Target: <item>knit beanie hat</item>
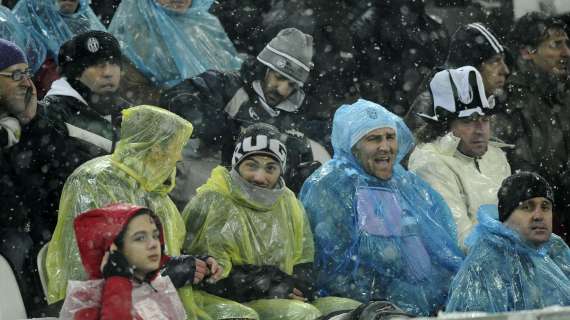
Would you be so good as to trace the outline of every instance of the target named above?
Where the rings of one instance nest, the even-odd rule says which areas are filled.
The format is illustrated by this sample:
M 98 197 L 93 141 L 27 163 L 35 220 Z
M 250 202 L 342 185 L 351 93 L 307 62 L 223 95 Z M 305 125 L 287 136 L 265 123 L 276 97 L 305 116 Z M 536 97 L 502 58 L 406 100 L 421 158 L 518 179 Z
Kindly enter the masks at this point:
M 449 121 L 460 118 L 469 117 L 476 113 L 481 116 L 491 114 L 494 107 L 494 100 L 490 103 L 485 94 L 485 90 L 482 77 L 477 69 L 471 66 L 465 66 L 457 69 L 447 69 L 436 73 L 430 82 L 430 91 L 433 101 L 433 115 L 418 113 L 419 116 L 429 121 L 442 122 Z
M 544 197 L 554 203 L 554 194 L 553 190 L 547 181 L 539 175 L 535 173 L 522 171 L 507 178 L 503 181 L 498 193 L 498 202 L 499 220 L 502 222 L 506 221 L 512 213 L 522 202 L 535 197 Z
M 472 66 L 477 67 L 484 61 L 496 55 L 505 53 L 505 50 L 492 31 L 480 23 L 473 23 L 459 27 L 453 35 L 451 39 L 448 57 L 445 63 L 450 67 Z
M 13 65 L 23 63 L 28 63 L 26 57 L 24 53 L 15 43 L 2 39 L 0 39 L 0 70 L 3 70 Z
M 313 37 L 302 32 L 294 28 L 288 28 L 280 31 L 275 38 L 272 39 L 259 54 L 257 58 L 260 62 L 279 73 L 302 86 L 307 81 L 310 71 L 313 66 L 312 60 L 313 54 Z
M 119 44 L 117 40 L 112 34 L 101 31 L 88 31 L 74 37 L 63 44 L 60 48 L 58 56 L 58 62 L 62 71 L 62 75 L 70 79 L 74 79 L 80 76 L 86 68 L 104 62 L 108 62 L 120 65 L 121 61 L 121 53 Z
M 247 127 L 242 133 L 238 139 L 232 158 L 232 166 L 236 171 L 240 163 L 248 157 L 252 155 L 266 155 L 271 157 L 278 161 L 281 166 L 282 174 L 285 170 L 287 155 L 287 149 L 281 138 L 281 134 L 278 129 L 271 125 L 264 123 L 257 123 Z

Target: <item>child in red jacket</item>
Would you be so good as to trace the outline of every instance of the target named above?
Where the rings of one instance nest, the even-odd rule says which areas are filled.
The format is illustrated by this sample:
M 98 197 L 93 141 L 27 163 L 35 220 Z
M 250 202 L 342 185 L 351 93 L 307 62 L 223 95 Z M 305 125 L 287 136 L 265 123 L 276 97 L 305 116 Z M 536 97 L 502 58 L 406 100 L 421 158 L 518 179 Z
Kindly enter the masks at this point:
M 173 258 L 164 255 L 164 244 L 163 233 L 160 221 L 151 210 L 141 207 L 122 204 L 115 204 L 103 208 L 90 210 L 78 216 L 74 222 L 75 233 L 80 254 L 85 270 L 90 277 L 91 281 L 69 281 L 67 295 L 60 315 L 60 319 L 83 319 L 92 320 L 105 319 L 186 319 L 186 313 L 175 288 L 191 283 L 197 283 L 209 275 L 214 281 L 221 275 L 221 270 L 213 258 L 198 259 L 191 256 L 185 256 Z

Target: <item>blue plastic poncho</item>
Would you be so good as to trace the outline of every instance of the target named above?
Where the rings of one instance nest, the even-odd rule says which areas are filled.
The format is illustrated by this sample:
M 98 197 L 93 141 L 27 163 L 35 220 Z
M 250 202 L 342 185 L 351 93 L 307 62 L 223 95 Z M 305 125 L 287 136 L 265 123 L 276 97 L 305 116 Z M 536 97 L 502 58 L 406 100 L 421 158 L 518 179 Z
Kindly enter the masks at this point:
M 14 8 L 13 11 L 17 18 L 27 27 L 36 31 L 40 36 L 48 50 L 48 54 L 56 60 L 60 46 L 75 35 L 91 30 L 100 30 L 104 32 L 105 28 L 91 9 L 88 0 L 80 0 L 78 10 L 72 14 L 66 14 L 60 13 L 57 7 L 56 0 L 20 0 Z
M 414 174 L 404 169 L 399 163 L 414 144 L 411 133 L 402 120 L 382 107 L 366 100 L 360 100 L 352 105 L 344 105 L 336 112 L 333 123 L 332 140 L 334 151 L 333 159 L 327 162 L 306 181 L 302 188 L 300 198 L 309 216 L 315 238 L 316 264 L 318 276 L 317 284 L 322 294 L 348 297 L 365 302 L 374 299 L 385 299 L 393 302 L 408 312 L 418 315 L 429 315 L 445 304 L 448 287 L 452 277 L 459 268 L 464 255 L 457 246 L 455 226 L 450 211 L 441 196 Z M 361 137 L 372 130 L 384 127 L 396 128 L 398 146 L 397 163 L 394 167 L 392 177 L 386 181 L 367 174 L 352 154 L 351 149 Z
M 570 249 L 561 238 L 553 234 L 548 242 L 537 248 L 530 247 L 522 240 L 517 232 L 507 227 L 497 220 L 498 212 L 496 205 L 482 205 L 478 212 L 478 224 L 466 240 L 466 244 L 469 248 L 469 254 L 452 283 L 446 312 L 465 312 L 470 311 L 503 312 L 534 309 L 538 309 L 553 305 L 570 306 Z
M 0 38 L 13 42 L 25 52 L 28 62 L 29 67 L 32 68 L 33 72 L 37 72 L 45 60 L 46 58 L 46 48 L 41 40 L 40 36 L 35 31 L 25 28 L 17 19 L 9 9 L 1 5 L 0 6 Z
M 165 8 L 160 5 L 154 0 L 123 0 L 113 18 L 109 31 L 119 39 L 123 52 L 145 76 L 158 85 L 173 86 L 186 79 L 210 69 L 225 70 L 230 69 L 239 70 L 242 61 L 237 57 L 237 53 L 217 17 L 207 12 L 214 0 L 193 0 L 190 8 L 184 13 L 178 13 Z

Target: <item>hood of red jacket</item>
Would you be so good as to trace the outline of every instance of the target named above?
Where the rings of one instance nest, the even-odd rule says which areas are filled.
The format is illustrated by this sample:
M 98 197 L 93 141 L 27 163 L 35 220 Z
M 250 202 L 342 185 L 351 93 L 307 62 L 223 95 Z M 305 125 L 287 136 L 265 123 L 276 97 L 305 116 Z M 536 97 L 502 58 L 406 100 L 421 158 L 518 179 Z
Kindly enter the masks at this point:
M 125 229 L 131 217 L 141 210 L 147 210 L 157 223 L 160 234 L 160 241 L 162 249 L 162 254 L 161 265 L 168 259 L 164 254 L 164 239 L 162 226 L 157 216 L 148 209 L 143 207 L 127 204 L 112 204 L 105 207 L 90 210 L 83 213 L 76 217 L 74 221 L 75 234 L 81 258 L 86 272 L 91 279 L 99 279 L 103 277 L 100 268 L 103 257 L 122 230 Z

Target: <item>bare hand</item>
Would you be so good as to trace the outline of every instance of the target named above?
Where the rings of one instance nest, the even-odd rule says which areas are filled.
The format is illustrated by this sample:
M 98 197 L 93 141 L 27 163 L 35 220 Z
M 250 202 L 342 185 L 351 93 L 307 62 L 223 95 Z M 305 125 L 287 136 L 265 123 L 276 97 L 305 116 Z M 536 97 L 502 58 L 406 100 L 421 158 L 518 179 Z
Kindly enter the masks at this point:
M 304 296 L 302 292 L 299 290 L 295 288 L 294 288 L 292 293 L 290 295 L 289 293 L 289 298 L 292 299 L 301 301 L 306 302 L 307 300 Z
M 35 86 L 31 80 L 27 80 L 31 83 L 26 94 L 25 103 L 25 110 L 21 113 L 16 115 L 20 123 L 24 125 L 28 123 L 36 116 L 37 108 L 37 92 Z
M 208 283 L 214 283 L 218 281 L 222 275 L 223 271 L 223 269 L 212 256 L 207 258 L 206 262 L 209 268 L 209 273 L 210 275 L 207 280 Z
M 196 284 L 200 283 L 207 275 L 208 273 L 208 268 L 207 263 L 199 259 L 195 259 L 195 270 L 193 283 Z

